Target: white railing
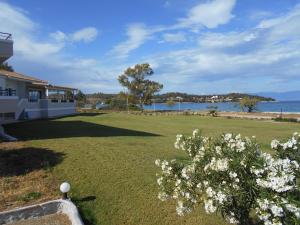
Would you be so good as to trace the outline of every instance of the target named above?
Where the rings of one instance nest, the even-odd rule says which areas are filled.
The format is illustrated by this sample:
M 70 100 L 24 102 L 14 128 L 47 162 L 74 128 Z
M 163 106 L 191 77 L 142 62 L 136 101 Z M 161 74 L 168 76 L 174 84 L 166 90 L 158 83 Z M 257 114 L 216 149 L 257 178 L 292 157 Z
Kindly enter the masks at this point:
M 22 113 L 25 109 L 28 104 L 28 99 L 23 99 L 25 98 L 21 99 L 18 103 L 17 107 L 17 111 L 15 113 L 15 118 L 17 121 L 20 117 Z
M 0 32 L 0 39 L 5 40 L 12 40 L 12 34 L 8 33 Z

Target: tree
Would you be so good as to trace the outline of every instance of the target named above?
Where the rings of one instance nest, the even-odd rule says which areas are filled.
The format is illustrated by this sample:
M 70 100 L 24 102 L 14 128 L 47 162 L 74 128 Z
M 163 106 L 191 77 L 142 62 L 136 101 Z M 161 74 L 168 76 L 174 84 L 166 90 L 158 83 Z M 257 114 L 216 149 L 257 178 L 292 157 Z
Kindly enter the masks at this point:
M 67 90 L 65 93 L 66 99 L 73 99 L 74 97 L 73 93 L 71 92 L 73 91 Z
M 245 97 L 241 99 L 239 103 L 242 110 L 245 111 L 246 108 L 247 110 L 247 112 L 250 113 L 254 111 L 255 109 L 256 111 L 257 102 L 258 104 L 259 100 L 255 98 L 253 98 Z
M 154 72 L 153 70 L 148 63 L 143 63 L 145 64 L 138 64 L 136 65 L 132 68 L 130 67 L 125 70 L 123 74 L 118 77 L 118 80 L 120 84 L 128 89 L 130 95 L 134 96 L 140 107 L 142 110 L 144 104 L 151 104 L 151 100 L 154 94 L 160 91 L 163 87 L 163 85 L 157 82 L 146 79 L 146 77 L 147 77 L 151 76 Z
M 174 103 L 173 99 L 170 99 L 166 101 L 166 105 L 169 107 L 171 107 L 175 105 L 175 101 Z
M 14 70 L 12 66 L 11 66 L 7 63 L 3 63 L 1 64 L 0 65 L 0 69 L 12 72 L 14 72 Z
M 86 102 L 86 96 L 83 92 L 79 90 L 75 97 L 75 98 L 77 102 L 77 106 L 81 106 L 80 107 L 84 106 L 84 105 Z

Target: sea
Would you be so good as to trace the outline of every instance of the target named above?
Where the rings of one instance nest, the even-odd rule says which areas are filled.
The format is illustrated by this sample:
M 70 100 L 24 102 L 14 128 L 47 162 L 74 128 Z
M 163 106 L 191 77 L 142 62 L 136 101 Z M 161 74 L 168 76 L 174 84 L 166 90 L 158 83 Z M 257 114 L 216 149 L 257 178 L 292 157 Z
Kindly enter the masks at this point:
M 218 106 L 217 110 L 219 111 L 232 112 L 238 112 L 242 111 L 238 103 L 232 102 L 210 103 L 199 103 L 187 102 L 183 102 L 181 103 L 176 103 L 176 104 L 172 106 L 168 106 L 167 104 L 163 103 L 157 103 L 150 105 L 148 105 L 144 106 L 144 109 L 149 110 L 160 110 L 164 111 L 173 110 L 184 110 L 199 111 L 203 111 L 208 110 L 208 107 L 213 106 Z M 257 105 L 257 112 L 271 112 L 294 113 L 300 113 L 300 101 L 277 101 L 273 102 L 259 102 Z

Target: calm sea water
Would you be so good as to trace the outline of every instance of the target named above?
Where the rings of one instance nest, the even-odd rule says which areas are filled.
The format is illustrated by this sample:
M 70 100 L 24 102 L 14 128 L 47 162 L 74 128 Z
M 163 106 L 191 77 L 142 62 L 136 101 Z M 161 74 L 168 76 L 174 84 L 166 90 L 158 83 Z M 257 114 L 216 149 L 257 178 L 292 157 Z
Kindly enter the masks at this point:
M 207 107 L 212 106 L 217 106 L 219 111 L 233 111 L 237 112 L 242 110 L 240 108 L 238 104 L 239 103 L 235 103 L 229 102 L 227 103 L 177 103 L 173 106 L 169 106 L 163 103 L 159 103 L 153 104 L 150 106 L 145 106 L 145 109 L 150 110 L 189 110 L 196 111 L 207 110 Z M 281 101 L 279 102 L 262 102 L 258 103 L 257 107 L 258 111 L 263 112 L 282 112 L 295 112 L 299 112 L 300 114 L 300 101 Z

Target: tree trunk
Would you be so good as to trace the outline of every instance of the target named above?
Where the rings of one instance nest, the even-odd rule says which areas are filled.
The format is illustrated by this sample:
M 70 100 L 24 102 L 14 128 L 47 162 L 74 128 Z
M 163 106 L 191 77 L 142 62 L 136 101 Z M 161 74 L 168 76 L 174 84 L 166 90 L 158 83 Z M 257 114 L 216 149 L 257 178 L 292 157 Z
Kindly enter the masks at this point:
M 139 106 L 140 104 L 140 108 L 143 112 L 143 104 L 142 97 L 140 97 L 140 102 Z

